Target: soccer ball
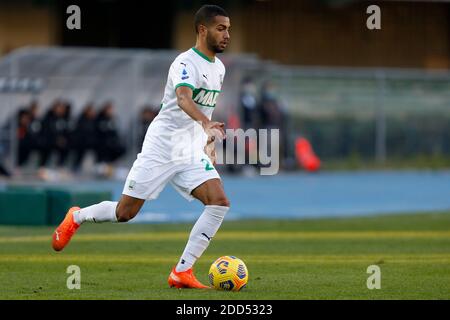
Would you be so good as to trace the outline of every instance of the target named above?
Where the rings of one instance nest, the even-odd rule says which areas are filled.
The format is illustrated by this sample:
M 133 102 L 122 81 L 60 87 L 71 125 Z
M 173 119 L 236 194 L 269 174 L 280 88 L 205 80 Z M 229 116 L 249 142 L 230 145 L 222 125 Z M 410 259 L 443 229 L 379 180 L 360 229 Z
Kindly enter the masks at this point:
M 234 291 L 238 291 L 245 287 L 248 281 L 248 271 L 246 266 L 242 260 L 236 257 L 232 256 L 223 256 L 214 261 L 210 268 L 209 273 L 209 281 L 212 287 L 218 290 Z

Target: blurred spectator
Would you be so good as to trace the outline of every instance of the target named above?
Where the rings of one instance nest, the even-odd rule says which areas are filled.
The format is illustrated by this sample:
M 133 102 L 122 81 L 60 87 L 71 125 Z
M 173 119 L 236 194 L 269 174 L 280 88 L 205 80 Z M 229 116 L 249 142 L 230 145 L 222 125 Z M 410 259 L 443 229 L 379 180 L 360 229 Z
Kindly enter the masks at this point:
M 64 102 L 60 100 L 56 100 L 53 104 L 51 108 L 45 116 L 42 122 L 41 139 L 42 137 L 41 156 L 39 166 L 43 167 L 47 166 L 48 160 L 52 153 L 56 152 L 58 156 L 57 161 L 57 166 L 59 167 L 63 166 L 68 155 L 69 147 L 69 134 L 70 122 L 69 124 L 70 116 L 69 112 L 70 110 L 70 104 Z
M 17 129 L 18 153 L 18 157 L 17 161 L 19 166 L 22 166 L 27 160 L 31 151 L 31 141 L 29 131 L 31 120 L 30 114 L 28 110 L 24 109 L 20 109 L 17 116 Z
M 267 81 L 263 83 L 261 90 L 260 107 L 259 109 L 261 121 L 261 127 L 266 129 L 275 128 L 281 128 L 284 123 L 284 116 L 283 112 L 282 107 L 278 98 L 275 85 L 271 81 Z
M 257 128 L 258 121 L 257 106 L 257 90 L 252 78 L 251 77 L 247 77 L 243 79 L 239 96 L 239 101 L 240 115 L 242 122 L 244 130 L 251 128 Z
M 257 89 L 252 77 L 247 76 L 242 79 L 239 94 L 238 111 L 240 123 L 240 127 L 244 130 L 253 129 L 257 129 L 259 121 L 258 114 L 257 93 Z M 248 174 L 253 175 L 254 170 L 258 167 L 258 164 L 249 164 L 251 158 L 257 158 L 257 141 L 250 138 L 245 140 L 245 154 L 246 160 L 244 165 L 230 164 L 227 165 L 227 170 L 232 173 L 236 173 L 244 170 L 244 174 Z M 238 159 L 238 149 L 237 147 L 238 141 L 237 137 L 233 137 L 235 141 L 233 150 L 227 150 L 227 153 L 235 159 Z
M 156 109 L 150 106 L 144 106 L 141 111 L 140 113 L 138 129 L 138 140 L 137 144 L 138 148 L 141 148 L 148 128 L 151 123 L 158 113 L 159 112 L 154 110 Z
M 120 141 L 119 132 L 116 121 L 114 113 L 114 108 L 111 102 L 107 102 L 102 108 L 99 113 L 96 119 L 96 129 L 98 142 L 97 155 L 97 161 L 101 163 L 105 163 L 110 164 L 116 160 L 120 157 L 125 153 L 125 148 Z
M 39 107 L 37 101 L 33 100 L 27 108 L 19 111 L 18 118 L 18 165 L 21 166 L 25 165 L 32 151 L 40 152 L 42 145 L 41 129 L 42 127 L 40 119 L 38 117 L 38 113 Z
M 36 100 L 33 100 L 30 104 L 29 108 L 28 109 L 30 116 L 30 123 L 29 130 L 31 146 L 32 151 L 39 151 L 41 148 L 42 144 L 43 144 L 41 135 L 42 125 L 41 121 L 39 118 L 39 106 Z
M 0 176 L 4 176 L 9 177 L 11 176 L 10 172 L 8 171 L 2 163 L 0 160 Z
M 3 140 L 1 136 L 2 136 L 4 128 L 0 128 L 0 176 L 4 176 L 9 177 L 11 176 L 11 174 L 4 164 L 4 158 L 6 154 L 7 146 L 7 145 Z
M 287 157 L 288 153 L 287 145 L 288 143 L 287 120 L 287 114 L 285 111 L 280 99 L 275 85 L 270 81 L 265 81 L 262 86 L 259 110 L 261 122 L 261 128 L 266 129 L 279 129 L 280 137 L 279 145 L 280 151 L 280 162 L 283 163 L 283 160 Z
M 86 152 L 91 151 L 96 151 L 98 144 L 96 132 L 96 116 L 95 109 L 92 103 L 88 103 L 84 108 L 77 121 L 71 135 L 71 148 L 74 152 L 74 159 L 72 168 L 75 172 L 79 170 Z

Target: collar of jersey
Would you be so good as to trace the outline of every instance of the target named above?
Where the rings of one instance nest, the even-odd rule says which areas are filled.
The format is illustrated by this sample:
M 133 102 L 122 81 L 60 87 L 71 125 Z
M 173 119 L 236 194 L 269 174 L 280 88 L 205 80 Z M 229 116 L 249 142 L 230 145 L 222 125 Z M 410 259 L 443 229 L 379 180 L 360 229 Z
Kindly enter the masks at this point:
M 216 60 L 212 60 L 209 58 L 204 54 L 194 47 L 192 47 L 192 50 L 202 57 L 204 59 L 211 63 L 214 63 L 215 61 Z

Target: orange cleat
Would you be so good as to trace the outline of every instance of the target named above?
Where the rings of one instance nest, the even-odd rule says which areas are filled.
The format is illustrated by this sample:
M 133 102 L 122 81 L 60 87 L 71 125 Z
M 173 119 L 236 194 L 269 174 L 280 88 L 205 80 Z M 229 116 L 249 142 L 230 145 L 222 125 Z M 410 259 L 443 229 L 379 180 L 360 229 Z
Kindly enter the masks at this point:
M 175 268 L 176 267 L 174 267 L 171 272 L 168 279 L 168 283 L 170 287 L 181 288 L 186 288 L 205 289 L 209 289 L 211 288 L 207 286 L 198 281 L 194 275 L 193 272 L 192 268 L 182 272 L 177 272 Z
M 52 246 L 55 251 L 61 251 L 67 245 L 74 234 L 76 232 L 80 225 L 76 223 L 73 218 L 73 212 L 81 209 L 79 207 L 71 207 L 68 211 L 64 219 L 54 232 L 52 242 Z

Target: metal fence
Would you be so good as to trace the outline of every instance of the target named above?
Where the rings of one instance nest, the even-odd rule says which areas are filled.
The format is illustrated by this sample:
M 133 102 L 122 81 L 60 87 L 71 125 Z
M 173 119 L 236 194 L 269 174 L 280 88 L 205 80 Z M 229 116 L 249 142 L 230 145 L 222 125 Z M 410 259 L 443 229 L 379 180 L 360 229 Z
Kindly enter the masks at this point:
M 350 125 L 353 132 L 349 133 L 351 139 L 357 140 L 359 135 L 357 126 L 366 126 L 366 130 L 373 132 L 366 143 L 370 143 L 373 148 L 372 155 L 380 162 L 384 162 L 389 153 L 403 155 L 414 153 L 428 153 L 434 150 L 450 155 L 450 151 L 446 137 L 450 138 L 450 74 L 449 70 L 435 71 L 402 69 L 324 68 L 284 67 L 278 66 L 276 71 L 272 72 L 273 79 L 278 83 L 280 96 L 284 98 L 291 114 L 300 118 L 307 118 L 318 123 L 329 118 L 331 124 L 341 122 L 343 126 Z M 337 139 L 330 135 L 325 143 L 330 148 Z M 404 144 L 410 144 L 409 152 L 403 152 Z M 404 141 L 395 141 L 398 135 L 403 136 Z M 297 124 L 293 129 L 302 130 L 301 125 Z M 428 143 L 428 148 L 420 146 Z M 436 132 L 430 133 L 431 128 Z M 354 149 L 360 148 L 357 144 Z
M 373 126 L 369 139 L 373 147 L 373 156 L 383 162 L 389 154 L 389 119 L 399 119 L 407 124 L 411 116 L 427 116 L 446 117 L 450 115 L 450 75 L 449 71 L 435 72 L 419 70 L 333 68 L 286 66 L 258 59 L 255 55 L 222 55 L 221 59 L 227 67 L 227 73 L 215 117 L 225 121 L 232 115 L 238 113 L 238 97 L 242 78 L 246 75 L 251 75 L 259 85 L 265 80 L 271 80 L 277 85 L 278 93 L 290 116 L 290 136 L 309 135 L 319 146 L 319 155 L 333 157 L 332 147 L 339 132 L 324 134 L 330 127 L 324 119 L 336 124 L 343 117 L 352 119 L 353 123 L 363 123 Z M 28 47 L 17 50 L 0 60 L 0 125 L 14 117 L 19 107 L 36 98 L 44 110 L 56 99 L 63 98 L 71 102 L 74 116 L 79 112 L 88 101 L 98 105 L 106 101 L 113 101 L 123 136 L 130 148 L 124 161 L 130 163 L 138 151 L 135 143 L 137 136 L 135 123 L 141 107 L 145 105 L 160 106 L 170 64 L 179 52 L 159 50 L 121 50 L 117 49 Z M 14 166 L 16 143 L 14 125 L 1 131 L 0 136 L 3 156 L 7 155 L 10 165 Z M 324 125 L 314 127 L 310 123 L 320 123 Z M 319 132 L 316 136 L 308 130 Z M 359 132 L 353 133 L 357 138 Z M 309 122 L 305 125 L 306 118 Z

